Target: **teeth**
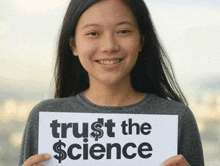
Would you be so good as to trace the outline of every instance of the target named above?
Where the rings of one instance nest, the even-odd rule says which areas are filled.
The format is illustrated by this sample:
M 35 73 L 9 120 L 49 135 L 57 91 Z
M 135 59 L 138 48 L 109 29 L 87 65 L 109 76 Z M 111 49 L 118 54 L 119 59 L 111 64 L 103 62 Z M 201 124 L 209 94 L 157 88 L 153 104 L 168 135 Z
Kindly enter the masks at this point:
M 114 60 L 99 60 L 98 62 L 101 64 L 108 65 L 112 65 L 120 62 L 122 60 L 120 59 L 116 59 Z

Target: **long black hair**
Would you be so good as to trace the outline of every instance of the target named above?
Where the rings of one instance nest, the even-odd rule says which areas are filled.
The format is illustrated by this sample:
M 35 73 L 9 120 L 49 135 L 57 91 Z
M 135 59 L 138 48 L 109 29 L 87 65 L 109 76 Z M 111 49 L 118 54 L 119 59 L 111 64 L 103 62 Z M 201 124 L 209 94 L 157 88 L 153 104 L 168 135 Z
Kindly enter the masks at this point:
M 176 81 L 170 61 L 160 43 L 151 19 L 150 13 L 144 1 L 142 0 L 124 0 L 133 12 L 136 18 L 138 23 L 143 45 L 142 50 L 139 54 L 138 59 L 134 67 L 131 72 L 131 82 L 134 90 L 144 93 L 152 93 L 157 95 L 163 98 L 171 99 L 188 105 L 188 104 Z M 89 88 L 89 80 L 87 71 L 83 68 L 79 60 L 78 56 L 73 56 L 72 51 L 69 44 L 70 38 L 74 38 L 76 26 L 79 19 L 83 12 L 100 0 L 71 0 L 63 21 L 58 46 L 58 51 L 55 68 L 55 79 L 56 85 L 55 98 L 61 98 L 66 97 L 73 96 Z

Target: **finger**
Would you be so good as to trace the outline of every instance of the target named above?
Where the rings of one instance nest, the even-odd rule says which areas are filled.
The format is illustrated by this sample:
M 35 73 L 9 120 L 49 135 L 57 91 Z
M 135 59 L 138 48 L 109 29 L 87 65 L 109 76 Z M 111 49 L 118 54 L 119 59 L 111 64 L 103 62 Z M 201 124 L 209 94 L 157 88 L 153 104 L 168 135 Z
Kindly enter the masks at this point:
M 190 166 L 183 156 L 181 155 L 177 155 L 179 156 L 175 156 L 170 158 L 163 163 L 162 166 L 176 166 L 174 165 L 183 166 Z
M 43 162 L 48 160 L 52 157 L 48 154 L 37 154 L 39 155 L 32 156 L 27 160 L 26 161 L 23 165 L 24 166 L 33 166 L 35 163 L 36 165 L 37 166 L 39 165 L 39 162 Z
M 44 166 L 40 164 L 33 164 L 35 165 L 31 165 L 34 166 Z

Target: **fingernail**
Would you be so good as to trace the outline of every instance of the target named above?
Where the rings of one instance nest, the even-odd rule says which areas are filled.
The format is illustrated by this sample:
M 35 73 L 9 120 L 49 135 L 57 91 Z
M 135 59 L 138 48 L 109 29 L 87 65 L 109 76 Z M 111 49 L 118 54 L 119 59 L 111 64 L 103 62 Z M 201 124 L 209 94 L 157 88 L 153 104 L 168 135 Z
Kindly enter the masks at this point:
M 52 157 L 48 154 L 44 154 L 46 155 L 44 156 L 47 160 L 48 159 Z

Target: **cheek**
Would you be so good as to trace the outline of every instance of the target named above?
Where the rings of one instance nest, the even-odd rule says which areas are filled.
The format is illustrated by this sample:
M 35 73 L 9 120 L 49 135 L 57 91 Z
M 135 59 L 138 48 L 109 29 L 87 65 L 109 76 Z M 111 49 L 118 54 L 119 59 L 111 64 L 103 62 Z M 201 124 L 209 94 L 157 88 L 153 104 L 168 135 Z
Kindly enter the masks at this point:
M 79 45 L 78 49 L 79 57 L 81 60 L 85 59 L 84 60 L 88 59 L 86 60 L 90 59 L 90 61 L 93 57 L 97 49 L 97 47 L 94 43 L 83 41 L 82 41 L 78 43 L 78 47 Z
M 94 56 L 96 52 L 96 47 L 95 47 L 93 43 L 93 45 L 89 44 L 86 42 L 81 41 L 81 42 L 78 43 L 80 47 L 78 47 L 78 55 L 80 62 L 83 67 L 87 72 L 91 72 L 91 70 L 93 67 L 93 60 L 95 59 Z
M 130 55 L 134 56 L 134 57 L 138 56 L 139 52 L 141 51 L 140 42 L 137 40 L 128 40 L 124 41 L 122 45 L 124 46 L 122 47 L 124 51 L 125 51 Z

